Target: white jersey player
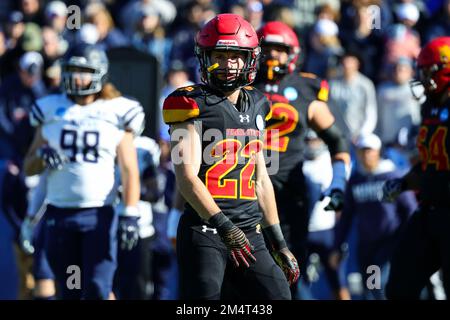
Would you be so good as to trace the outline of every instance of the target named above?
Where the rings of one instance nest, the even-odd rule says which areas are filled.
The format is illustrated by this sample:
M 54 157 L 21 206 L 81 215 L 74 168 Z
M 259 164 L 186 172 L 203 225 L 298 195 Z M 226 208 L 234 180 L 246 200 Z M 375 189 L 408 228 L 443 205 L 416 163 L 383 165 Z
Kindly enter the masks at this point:
M 47 237 L 45 248 L 50 265 L 54 273 L 59 294 L 62 299 L 107 299 L 112 291 L 113 278 L 116 267 L 118 218 L 114 211 L 113 204 L 116 194 L 115 170 L 116 158 L 120 168 L 123 188 L 124 216 L 129 217 L 122 223 L 132 227 L 136 226 L 139 213 L 137 206 L 140 194 L 139 175 L 136 152 L 133 142 L 134 137 L 140 134 L 143 128 L 144 118 L 143 110 L 138 102 L 123 97 L 112 84 L 106 82 L 109 63 L 105 53 L 95 47 L 82 46 L 71 49 L 62 63 L 62 80 L 63 94 L 50 96 L 37 100 L 31 112 L 31 121 L 37 128 L 35 137 L 24 162 L 25 174 L 30 175 L 38 174 L 48 168 L 47 189 L 46 230 Z M 67 276 L 70 266 L 78 266 L 83 273 L 79 284 L 66 285 Z

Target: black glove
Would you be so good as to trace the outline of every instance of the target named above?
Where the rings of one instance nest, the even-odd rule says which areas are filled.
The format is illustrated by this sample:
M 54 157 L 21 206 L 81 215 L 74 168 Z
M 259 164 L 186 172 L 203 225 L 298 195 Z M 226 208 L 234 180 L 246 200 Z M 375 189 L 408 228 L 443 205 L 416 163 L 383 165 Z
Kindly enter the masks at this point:
M 43 146 L 37 150 L 37 156 L 41 158 L 44 162 L 46 166 L 50 169 L 60 170 L 65 163 L 69 161 L 68 160 L 65 156 L 61 154 L 56 150 L 47 145 Z
M 322 201 L 327 195 L 330 199 L 330 201 L 328 204 L 324 209 L 326 211 L 340 211 L 343 209 L 344 203 L 344 193 L 342 190 L 338 189 L 332 189 L 328 194 L 324 194 L 321 199 Z
M 133 216 L 119 216 L 119 236 L 120 248 L 123 250 L 130 251 L 137 246 L 139 239 L 139 230 L 138 221 L 139 217 Z
M 219 212 L 210 218 L 208 221 L 214 228 L 216 228 L 222 240 L 230 252 L 231 259 L 237 268 L 242 262 L 246 267 L 250 267 L 249 262 L 256 262 L 256 258 L 251 254 L 253 248 L 246 236 L 244 232 L 236 226 L 221 212 Z
M 391 179 L 393 180 L 388 180 L 383 184 L 382 191 L 383 192 L 382 201 L 389 202 L 393 202 L 399 195 L 401 193 L 406 190 L 405 189 L 404 180 L 402 179 Z
M 271 253 L 275 261 L 279 266 L 282 270 L 286 277 L 290 285 L 294 284 L 298 279 L 300 275 L 300 271 L 298 263 L 294 256 L 288 248 L 283 235 L 279 224 L 275 224 L 267 227 L 263 229 L 266 236 L 270 244 L 271 249 Z

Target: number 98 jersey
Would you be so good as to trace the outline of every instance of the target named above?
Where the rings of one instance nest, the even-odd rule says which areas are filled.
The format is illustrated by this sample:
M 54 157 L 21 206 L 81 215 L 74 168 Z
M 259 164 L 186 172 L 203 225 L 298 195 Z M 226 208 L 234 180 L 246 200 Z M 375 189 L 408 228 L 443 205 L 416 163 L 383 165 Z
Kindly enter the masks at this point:
M 36 101 L 31 111 L 30 121 L 33 126 L 41 126 L 43 138 L 47 141 L 50 146 L 65 156 L 68 160 L 60 170 L 51 170 L 48 177 L 47 198 L 48 203 L 58 207 L 68 208 L 77 207 L 98 207 L 112 204 L 116 195 L 116 188 L 114 171 L 115 167 L 116 150 L 126 130 L 138 135 L 143 131 L 144 115 L 141 105 L 136 101 L 121 97 L 108 100 L 99 99 L 88 105 L 82 106 L 76 104 L 64 94 L 47 96 Z

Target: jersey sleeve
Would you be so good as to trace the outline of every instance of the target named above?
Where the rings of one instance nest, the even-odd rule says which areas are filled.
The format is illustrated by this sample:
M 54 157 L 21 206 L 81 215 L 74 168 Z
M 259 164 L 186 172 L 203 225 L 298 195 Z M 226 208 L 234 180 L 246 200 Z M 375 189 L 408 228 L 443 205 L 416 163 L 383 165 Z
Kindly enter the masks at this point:
M 43 112 L 41 107 L 39 106 L 39 102 L 37 101 L 35 101 L 32 106 L 29 115 L 30 123 L 33 127 L 37 127 L 43 125 L 45 122 L 45 116 Z
M 66 109 L 68 103 L 66 99 L 60 95 L 49 95 L 36 100 L 35 100 L 31 108 L 29 117 L 31 125 L 35 127 L 43 125 L 51 121 L 56 117 L 61 114 L 63 114 Z
M 119 113 L 120 121 L 122 129 L 132 132 L 134 136 L 139 136 L 143 132 L 145 125 L 145 114 L 142 106 L 137 100 L 121 97 L 118 102 L 118 106 L 120 109 Z
M 163 106 L 163 118 L 166 124 L 172 124 L 182 122 L 198 117 L 200 114 L 200 109 L 198 104 L 195 98 L 194 91 L 196 91 L 195 87 L 185 87 L 176 90 L 165 99 Z
M 329 86 L 327 80 L 323 79 L 320 78 L 313 74 L 309 73 L 300 73 L 301 78 L 308 84 L 307 87 L 309 87 L 308 94 L 310 94 L 313 98 L 314 96 L 314 100 L 319 100 L 325 102 L 329 101 L 328 100 L 329 92 Z

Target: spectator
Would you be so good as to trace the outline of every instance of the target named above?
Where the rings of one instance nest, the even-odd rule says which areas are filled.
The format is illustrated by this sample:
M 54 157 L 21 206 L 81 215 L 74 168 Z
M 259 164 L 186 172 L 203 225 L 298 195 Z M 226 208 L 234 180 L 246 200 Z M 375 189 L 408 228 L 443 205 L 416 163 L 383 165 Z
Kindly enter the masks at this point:
M 330 72 L 332 75 L 337 65 L 338 58 L 343 52 L 340 42 L 337 36 L 339 31 L 337 25 L 334 21 L 327 19 L 319 19 L 314 26 L 310 38 L 310 49 L 306 58 L 305 65 L 305 71 L 313 73 L 322 78 L 329 78 Z
M 26 22 L 30 22 L 35 23 L 40 26 L 44 26 L 44 17 L 41 6 L 39 0 L 21 0 L 21 10 L 24 15 L 24 21 Z
M 167 0 L 131 0 L 129 4 L 125 6 L 123 10 L 120 18 L 121 24 L 123 29 L 128 36 L 133 34 L 136 23 L 139 19 L 142 6 L 148 6 L 153 8 L 160 16 L 161 21 L 161 25 L 166 26 L 173 22 L 177 14 L 176 8 L 172 2 Z
M 208 7 L 205 7 L 193 0 L 188 3 L 182 11 L 184 14 L 176 30 L 174 30 L 173 39 L 173 44 L 171 54 L 171 60 L 178 60 L 184 62 L 189 70 L 190 78 L 198 81 L 199 77 L 198 73 L 199 67 L 195 54 L 195 35 L 204 23 L 209 20 L 212 8 Z
M 161 92 L 160 105 L 162 111 L 163 102 L 168 95 L 172 92 L 181 87 L 189 86 L 195 84 L 189 80 L 189 72 L 187 68 L 184 63 L 178 60 L 174 60 L 171 64 L 167 74 L 167 82 L 166 86 L 162 88 Z M 168 134 L 169 130 L 169 126 L 160 118 L 160 132 Z
M 425 43 L 427 43 L 431 40 L 438 37 L 442 36 L 446 36 L 450 35 L 450 0 L 446 0 L 442 6 L 442 10 L 439 15 L 437 19 L 429 28 L 426 33 Z
M 380 84 L 377 94 L 378 110 L 378 117 L 377 132 L 383 144 L 388 146 L 396 143 L 398 139 L 398 135 L 401 129 L 404 128 L 409 131 L 420 123 L 420 104 L 413 96 L 408 82 L 412 79 L 414 73 L 412 60 L 402 56 L 396 63 L 390 79 Z
M 28 115 L 30 111 L 32 104 L 36 99 L 43 96 L 47 93 L 42 78 L 43 58 L 38 52 L 27 52 L 20 58 L 19 65 L 19 71 L 5 79 L 0 88 L 0 159 L 9 159 L 21 167 L 23 158 L 33 136 L 33 130 L 29 123 Z
M 91 23 L 96 27 L 99 35 L 99 39 L 96 45 L 102 50 L 107 50 L 114 47 L 126 46 L 128 43 L 128 41 L 119 30 L 114 27 L 114 23 L 112 18 L 109 12 L 103 4 L 99 3 L 92 3 L 85 8 L 86 22 Z
M 152 6 L 142 6 L 139 19 L 137 22 L 136 30 L 133 36 L 132 41 L 133 46 L 143 51 L 151 54 L 157 58 L 164 74 L 166 73 L 169 65 L 169 59 L 171 47 L 171 41 L 166 38 L 165 31 L 160 22 L 160 17 L 157 11 Z
M 295 24 L 300 31 L 302 33 L 315 23 L 316 19 L 317 7 L 326 3 L 330 5 L 334 10 L 339 11 L 340 5 L 340 1 L 336 0 L 312 0 L 308 1 L 300 0 L 294 0 L 293 3 L 294 10 L 293 11 L 295 20 Z
M 64 2 L 60 1 L 51 1 L 46 5 L 45 12 L 46 24 L 54 30 L 58 35 L 61 48 L 61 51 L 66 51 L 69 45 L 69 42 L 73 41 L 75 31 L 66 28 L 66 24 L 68 15 L 68 9 Z
M 332 112 L 336 118 L 337 125 L 348 138 L 354 141 L 361 134 L 365 134 L 372 133 L 376 126 L 377 120 L 377 109 L 375 88 L 371 80 L 359 72 L 360 64 L 360 60 L 357 54 L 352 52 L 346 52 L 341 61 L 342 67 L 342 75 L 335 78 L 330 81 L 330 96 L 329 105 Z
M 372 23 L 373 16 L 372 18 L 368 5 L 361 5 L 354 8 L 357 13 L 353 16 L 355 27 L 344 32 L 340 33 L 340 38 L 344 47 L 358 53 L 361 58 L 361 73 L 368 77 L 373 81 L 377 81 L 383 50 L 383 40 L 380 32 L 373 28 Z
M 9 16 L 6 26 L 6 30 L 7 40 L 6 45 L 8 49 L 14 49 L 25 30 L 25 26 L 23 14 L 19 11 L 13 11 Z
M 401 57 L 407 57 L 411 59 L 415 59 L 420 51 L 420 39 L 418 33 L 412 28 L 417 22 L 419 18 L 419 11 L 417 7 L 414 3 L 409 2 L 407 3 L 401 3 L 396 7 L 395 12 L 399 22 L 389 28 L 386 35 L 385 52 L 381 78 L 386 79 L 392 70 L 395 63 Z
M 47 4 L 45 11 L 45 16 L 47 24 L 52 28 L 59 34 L 63 33 L 66 27 L 67 17 L 68 13 L 68 9 L 65 3 L 61 1 L 52 1 Z
M 385 181 L 401 175 L 391 161 L 380 159 L 381 141 L 375 134 L 363 134 L 357 139 L 356 146 L 360 165 L 351 177 L 347 186 L 346 199 L 342 215 L 336 226 L 335 251 L 330 255 L 331 264 L 337 266 L 341 257 L 340 248 L 347 239 L 353 219 L 357 217 L 357 223 L 356 227 L 358 242 L 358 259 L 360 271 L 363 278 L 363 284 L 367 284 L 367 278 L 373 271 L 368 272 L 368 266 L 376 266 L 380 268 L 381 274 L 381 288 L 371 289 L 364 285 L 364 291 L 366 299 L 384 299 L 384 289 L 389 270 L 388 264 L 400 230 L 417 206 L 415 197 L 412 192 L 404 193 L 393 203 L 381 202 L 382 194 L 382 186 Z

